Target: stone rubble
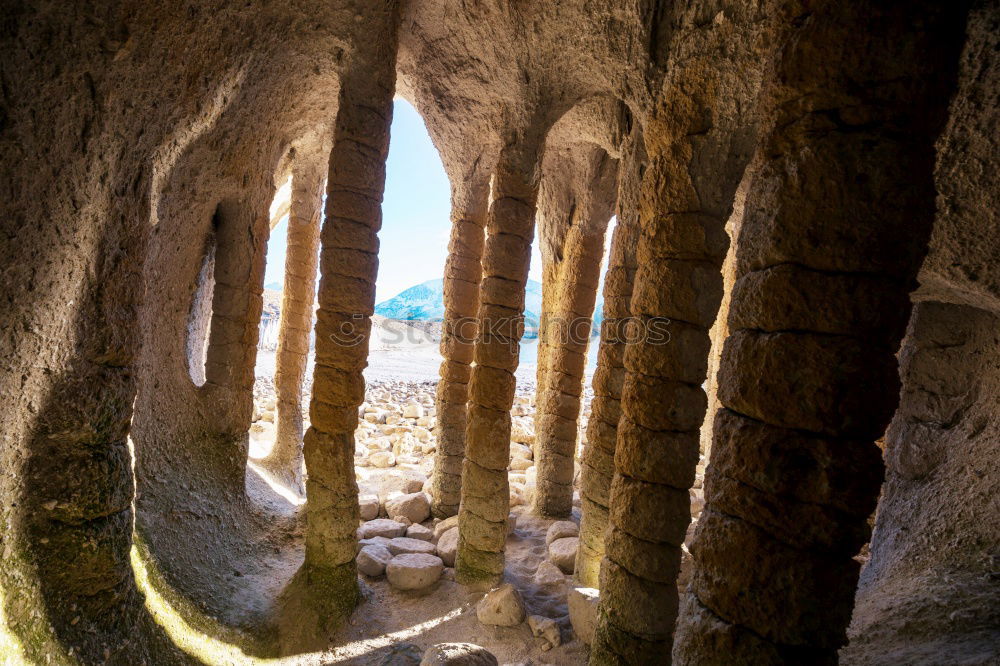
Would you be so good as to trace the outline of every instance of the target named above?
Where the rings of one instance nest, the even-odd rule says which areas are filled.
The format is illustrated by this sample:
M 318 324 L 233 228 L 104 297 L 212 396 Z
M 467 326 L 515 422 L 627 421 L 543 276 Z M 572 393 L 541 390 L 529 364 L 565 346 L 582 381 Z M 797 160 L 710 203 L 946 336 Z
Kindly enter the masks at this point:
M 561 636 L 558 624 L 555 620 L 537 615 L 530 615 L 527 620 L 528 624 L 533 636 L 540 639 L 542 651 L 547 651 L 561 644 Z
M 562 537 L 554 540 L 548 544 L 548 554 L 549 560 L 559 568 L 565 574 L 573 574 L 579 542 L 579 537 Z
M 511 583 L 506 583 L 488 592 L 477 604 L 477 617 L 480 623 L 485 625 L 508 626 L 515 626 L 524 621 L 525 617 L 524 603 L 518 590 Z
M 444 564 L 437 556 L 425 553 L 407 553 L 394 556 L 386 565 L 386 577 L 390 584 L 396 589 L 413 591 L 425 589 L 438 581 L 444 569 Z
M 359 572 L 365 575 L 373 577 L 381 576 L 385 573 L 386 567 L 391 560 L 393 556 L 389 549 L 382 545 L 376 544 L 363 546 L 357 555 L 356 560 Z

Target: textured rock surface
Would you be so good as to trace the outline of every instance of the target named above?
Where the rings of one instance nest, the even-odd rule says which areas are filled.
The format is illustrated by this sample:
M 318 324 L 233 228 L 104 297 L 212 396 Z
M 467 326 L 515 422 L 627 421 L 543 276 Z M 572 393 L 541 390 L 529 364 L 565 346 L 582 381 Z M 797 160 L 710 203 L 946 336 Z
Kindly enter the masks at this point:
M 579 542 L 579 537 L 563 537 L 552 541 L 548 545 L 548 556 L 551 562 L 557 566 L 564 574 L 573 574 Z
M 356 558 L 357 567 L 359 572 L 368 576 L 380 576 L 384 574 L 387 565 L 394 555 L 387 546 L 376 544 L 371 544 L 361 548 Z
M 549 560 L 545 560 L 539 564 L 533 578 L 534 582 L 541 587 L 554 586 L 562 585 L 566 582 L 566 578 L 562 571 L 556 564 Z
M 953 14 L 927 3 L 919 29 L 886 10 L 878 31 L 871 31 L 873 14 L 854 6 L 832 5 L 799 28 L 792 47 L 776 60 L 777 78 L 769 93 L 778 104 L 762 158 L 753 169 L 736 254 L 736 280 L 729 312 L 729 333 L 720 364 L 717 393 L 724 408 L 716 414 L 711 461 L 705 485 L 707 503 L 691 547 L 695 567 L 684 614 L 678 624 L 674 656 L 682 664 L 728 659 L 741 663 L 809 661 L 835 664 L 837 649 L 845 643 L 859 568 L 853 557 L 869 537 L 867 521 L 875 507 L 880 479 L 876 439 L 883 433 L 898 399 L 895 357 L 908 313 L 908 296 L 933 219 L 933 141 L 942 125 L 951 72 L 906 54 L 935 54 L 934 62 L 953 61 L 958 42 Z M 895 57 L 877 61 L 864 54 L 881 50 L 888 37 Z M 909 82 L 887 89 L 876 83 L 889 79 Z M 840 124 L 830 124 L 830 109 L 839 109 Z M 822 89 L 822 96 L 806 99 L 802 94 Z M 822 57 L 823 67 L 811 65 L 810 57 Z M 739 598 L 756 598 L 755 605 L 739 603 Z M 771 466 L 789 454 L 789 465 Z M 858 253 L 859 242 L 871 252 Z
M 550 545 L 554 540 L 570 537 L 575 537 L 579 535 L 580 531 L 579 526 L 575 523 L 571 521 L 556 521 L 549 526 L 546 532 L 546 545 Z
M 292 173 L 292 190 L 288 222 L 285 275 L 275 376 L 277 394 L 276 413 L 276 434 L 273 448 L 263 463 L 281 478 L 287 479 L 294 488 L 302 488 L 302 440 L 304 432 L 301 399 L 310 341 L 317 270 L 322 193 L 329 147 L 324 141 L 312 155 L 301 150 L 295 155 Z
M 459 537 L 459 531 L 457 525 L 443 533 L 436 544 L 436 551 L 438 555 L 443 561 L 445 565 L 451 567 L 455 566 Z
M 431 647 L 424 654 L 419 666 L 498 666 L 498 660 L 494 655 L 484 648 L 470 643 L 443 643 Z
M 643 138 L 648 159 L 641 190 L 636 272 L 631 298 L 631 330 L 639 332 L 634 342 L 626 345 L 614 474 L 610 489 L 598 626 L 592 647 L 592 663 L 652 662 L 669 653 L 678 603 L 675 581 L 679 570 L 681 546 L 690 517 L 688 495 L 698 458 L 698 431 L 704 419 L 706 400 L 701 385 L 706 379 L 710 329 L 722 297 L 721 267 L 729 241 L 724 229 L 742 172 L 754 147 L 754 117 L 744 113 L 736 99 L 755 97 L 761 80 L 760 52 L 773 36 L 764 7 L 726 2 L 727 10 L 709 24 L 698 20 L 698 8 L 678 5 L 673 8 L 677 34 L 670 44 L 668 70 L 661 84 L 661 103 L 644 126 Z M 707 171 L 701 165 L 716 162 L 720 168 Z
M 592 643 L 597 624 L 597 619 L 599 599 L 599 593 L 595 588 L 575 587 L 569 589 L 567 598 L 570 620 L 574 631 L 579 638 L 588 645 Z
M 604 319 L 602 323 L 597 368 L 593 377 L 594 399 L 587 429 L 587 445 L 583 452 L 580 491 L 582 499 L 581 542 L 574 574 L 583 585 L 597 587 L 600 564 L 605 552 L 604 540 L 608 519 L 610 488 L 614 470 L 614 459 L 621 408 L 621 391 L 625 372 L 624 363 L 627 324 L 631 313 L 630 302 L 636 268 L 636 248 L 639 230 L 638 212 L 642 165 L 645 151 L 640 128 L 636 126 L 622 147 L 623 163 L 619 169 L 617 220 L 611 242 L 604 282 Z
M 524 621 L 525 617 L 524 603 L 520 594 L 511 584 L 507 583 L 490 591 L 478 602 L 476 611 L 479 622 L 483 624 L 508 627 L 517 625 Z
M 390 584 L 397 589 L 411 591 L 424 589 L 437 582 L 440 577 L 444 567 L 440 558 L 426 553 L 409 553 L 394 556 L 386 566 L 386 576 Z
M 559 627 L 555 620 L 537 615 L 529 615 L 527 621 L 530 629 L 533 636 L 540 639 L 542 645 L 542 649 L 546 651 L 559 646 L 561 643 L 561 636 Z
M 424 540 L 415 539 L 407 537 L 399 537 L 391 539 L 387 545 L 388 550 L 394 555 L 409 553 L 419 553 L 434 554 L 436 550 L 435 545 Z
M 896 407 L 896 354 L 917 275 L 919 309 L 901 353 L 902 395 L 885 442 L 886 483 L 843 662 L 994 661 L 996 512 L 995 316 L 999 308 L 996 2 L 977 0 L 966 23 L 966 3 L 607 2 L 410 2 L 395 29 L 394 2 L 333 2 L 74 3 L 6 2 L 0 29 L 0 359 L 0 480 L 5 654 L 14 663 L 188 663 L 144 605 L 131 564 L 142 561 L 179 608 L 210 616 L 213 636 L 278 620 L 288 654 L 319 654 L 334 629 L 318 621 L 347 613 L 355 597 L 358 516 L 375 517 L 358 503 L 354 463 L 402 464 L 438 446 L 440 466 L 430 483 L 436 516 L 467 506 L 462 552 L 468 578 L 493 580 L 502 573 L 508 499 L 564 510 L 577 376 L 548 372 L 536 442 L 545 453 L 507 488 L 509 440 L 536 444 L 530 421 L 510 427 L 510 372 L 518 353 L 502 343 L 474 351 L 443 342 L 437 443 L 414 429 L 355 441 L 377 257 L 379 206 L 394 80 L 423 116 L 451 180 L 454 228 L 446 274 L 450 321 L 466 313 L 517 313 L 534 217 L 520 207 L 537 192 L 567 192 L 544 165 L 583 148 L 619 161 L 618 222 L 605 290 L 608 319 L 668 317 L 671 343 L 657 347 L 602 338 L 594 411 L 582 456 L 579 580 L 598 586 L 598 562 L 605 557 L 604 620 L 590 663 L 667 659 L 676 585 L 703 413 L 708 331 L 721 298 L 724 226 L 740 177 L 745 205 L 734 252 L 731 330 L 717 383 L 724 410 L 712 418 L 713 451 L 696 545 L 692 589 L 677 631 L 678 662 L 821 663 L 834 660 L 853 601 L 855 564 L 880 482 L 878 439 Z M 246 463 L 270 201 L 287 176 L 330 148 L 317 360 L 309 413 L 305 569 L 289 581 L 302 556 L 300 525 L 284 504 L 257 505 L 259 480 Z M 543 251 L 556 263 L 573 263 L 572 210 L 581 202 L 538 217 Z M 428 401 L 407 420 L 408 399 L 362 417 L 365 429 L 432 426 Z M 250 436 L 257 441 L 292 424 L 301 406 L 284 400 L 265 409 Z M 360 314 L 358 344 L 327 344 Z M 465 443 L 472 489 L 458 487 Z M 422 491 L 424 478 L 379 493 Z M 298 438 L 282 434 L 282 451 L 297 456 Z M 300 298 L 284 312 L 303 314 Z
M 900 406 L 885 436 L 886 478 L 872 536 L 870 559 L 861 574 L 849 636 L 850 644 L 840 652 L 842 663 L 862 663 L 880 660 L 917 663 L 986 663 L 995 658 L 1000 589 L 982 583 L 995 576 L 996 558 L 984 557 L 982 544 L 996 543 L 997 529 L 993 518 L 1000 509 L 1000 484 L 997 472 L 1000 457 L 997 421 L 991 416 L 1000 384 L 1000 348 L 998 315 L 967 306 L 925 303 L 916 306 L 900 357 L 902 388 Z M 973 365 L 976 369 L 976 380 L 968 381 Z
M 391 519 L 381 518 L 369 521 L 361 525 L 359 532 L 359 537 L 363 539 L 368 539 L 376 537 L 384 537 L 390 539 L 403 536 L 408 526 Z
M 572 508 L 573 482 L 581 391 L 604 246 L 605 231 L 614 208 L 617 164 L 601 147 L 588 143 L 546 151 L 543 163 L 538 215 L 542 227 L 543 311 L 539 337 L 535 461 L 538 469 L 537 487 L 532 504 L 535 514 L 546 517 L 568 517 Z M 550 142 L 574 126 L 572 110 L 550 130 Z M 607 147 L 616 153 L 618 145 Z
M 427 519 L 430 515 L 430 503 L 423 492 L 417 492 L 388 499 L 385 503 L 386 513 L 391 516 L 404 516 L 412 523 L 420 523 Z
M 510 410 L 513 403 L 519 344 L 523 329 L 524 286 L 527 278 L 535 221 L 534 217 L 538 186 L 533 177 L 541 149 L 538 126 L 530 126 L 511 132 L 508 146 L 499 158 L 494 173 L 483 261 L 479 315 L 480 331 L 475 348 L 470 393 L 460 513 L 460 530 L 456 569 L 457 580 L 467 583 L 495 583 L 502 577 L 504 566 L 503 548 L 507 533 L 506 519 L 509 511 L 509 489 L 507 473 L 510 437 Z

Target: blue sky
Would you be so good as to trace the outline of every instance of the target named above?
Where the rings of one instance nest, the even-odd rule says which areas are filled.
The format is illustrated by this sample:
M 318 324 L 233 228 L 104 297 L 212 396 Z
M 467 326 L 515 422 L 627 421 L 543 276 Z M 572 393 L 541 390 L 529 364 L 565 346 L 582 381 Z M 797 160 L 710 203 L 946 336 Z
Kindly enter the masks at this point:
M 394 108 L 383 210 L 383 225 L 380 234 L 379 270 L 376 288 L 376 303 L 381 302 L 412 286 L 442 276 L 450 230 L 450 185 L 439 156 L 427 132 L 422 118 L 407 101 L 396 98 Z M 268 246 L 265 284 L 282 283 L 286 245 L 287 220 L 282 220 L 272 232 Z M 541 261 L 535 241 L 529 277 L 541 281 Z

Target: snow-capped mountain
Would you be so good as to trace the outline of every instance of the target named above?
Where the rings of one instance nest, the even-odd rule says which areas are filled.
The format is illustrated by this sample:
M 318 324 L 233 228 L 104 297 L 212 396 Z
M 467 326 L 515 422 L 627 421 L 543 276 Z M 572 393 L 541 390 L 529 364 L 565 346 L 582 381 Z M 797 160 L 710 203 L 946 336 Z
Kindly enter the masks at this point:
M 436 279 L 408 288 L 394 297 L 376 305 L 375 314 L 392 319 L 428 321 L 441 321 L 444 316 L 443 289 L 443 279 Z M 526 329 L 537 329 L 542 309 L 542 284 L 533 280 L 528 280 L 526 287 L 525 314 Z M 595 330 L 599 327 L 603 314 L 603 302 L 599 301 L 596 308 L 594 325 Z

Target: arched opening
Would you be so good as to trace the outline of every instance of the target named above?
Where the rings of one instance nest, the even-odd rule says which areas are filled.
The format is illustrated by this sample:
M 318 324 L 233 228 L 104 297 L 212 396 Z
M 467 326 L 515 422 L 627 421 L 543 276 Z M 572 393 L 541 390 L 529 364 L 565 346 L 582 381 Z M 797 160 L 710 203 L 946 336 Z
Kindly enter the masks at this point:
M 205 238 L 202 263 L 197 276 L 195 290 L 192 296 L 187 328 L 186 356 L 189 375 L 195 386 L 202 387 L 205 383 L 205 366 L 207 355 L 212 313 L 212 304 L 215 281 L 216 230 L 218 219 L 217 212 L 213 217 L 212 224 Z
M 368 393 L 359 414 L 355 462 L 364 516 L 387 515 L 387 495 L 401 490 L 421 491 L 433 465 L 434 391 L 440 360 L 440 324 L 443 317 L 443 288 L 441 276 L 445 262 L 450 228 L 450 189 L 444 168 L 419 113 L 406 100 L 395 99 L 379 243 L 379 268 L 365 377 Z M 278 189 L 271 210 L 273 226 L 265 267 L 263 310 L 255 371 L 254 420 L 250 428 L 250 466 L 296 505 L 306 502 L 305 483 L 281 472 L 272 461 L 281 435 L 279 376 L 282 343 L 278 333 L 290 279 L 302 280 L 297 263 L 288 261 L 292 238 L 288 230 L 296 211 L 298 191 L 292 181 Z M 315 359 L 315 301 L 310 306 L 308 347 L 299 403 L 303 433 L 308 429 Z M 317 267 L 314 290 L 318 291 L 320 279 Z M 326 195 L 324 188 L 320 210 L 325 211 Z M 283 459 L 278 465 L 301 464 L 301 456 L 296 464 Z

